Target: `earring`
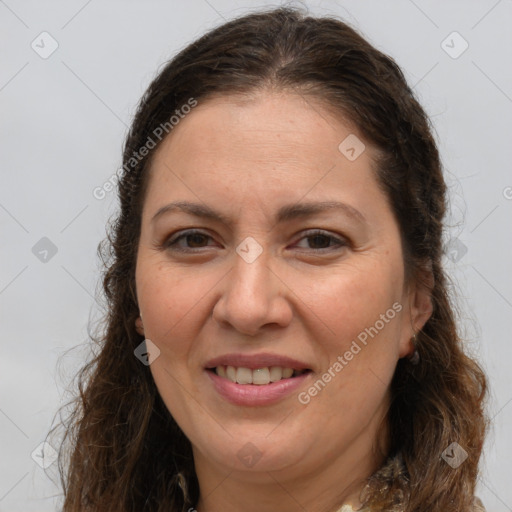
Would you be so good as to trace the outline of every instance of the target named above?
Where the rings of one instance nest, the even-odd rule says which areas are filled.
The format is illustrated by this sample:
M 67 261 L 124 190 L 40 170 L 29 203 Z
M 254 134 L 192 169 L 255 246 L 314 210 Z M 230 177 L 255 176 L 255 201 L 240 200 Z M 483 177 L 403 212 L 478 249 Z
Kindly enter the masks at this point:
M 417 334 L 415 333 L 411 339 L 412 343 L 414 347 L 414 351 L 412 355 L 408 357 L 409 360 L 412 365 L 416 365 L 419 363 L 420 359 L 419 353 L 417 349 Z
M 142 318 L 139 313 L 139 317 L 135 320 L 135 324 L 137 331 L 139 334 L 144 335 L 144 326 L 142 320 Z

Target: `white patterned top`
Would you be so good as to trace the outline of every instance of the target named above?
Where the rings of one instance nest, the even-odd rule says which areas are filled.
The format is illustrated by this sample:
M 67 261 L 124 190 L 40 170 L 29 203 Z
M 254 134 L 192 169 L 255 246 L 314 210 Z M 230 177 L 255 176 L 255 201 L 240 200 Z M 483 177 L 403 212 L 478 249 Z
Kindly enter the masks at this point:
M 354 510 L 351 505 L 347 504 L 345 504 L 337 511 L 340 512 L 370 512 L 369 509 L 365 508 L 359 509 L 358 511 L 354 511 Z M 473 507 L 474 512 L 486 512 L 486 510 L 482 502 L 479 498 L 475 496 L 474 499 L 474 509 Z

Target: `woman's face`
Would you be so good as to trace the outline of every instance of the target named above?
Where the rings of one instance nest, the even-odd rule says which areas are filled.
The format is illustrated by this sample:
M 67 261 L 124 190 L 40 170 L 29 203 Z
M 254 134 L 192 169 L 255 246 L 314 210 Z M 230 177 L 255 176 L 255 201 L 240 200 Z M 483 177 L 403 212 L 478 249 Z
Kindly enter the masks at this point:
M 341 457 L 355 465 L 369 459 L 373 445 L 387 432 L 381 423 L 389 405 L 389 387 L 398 359 L 411 352 L 410 338 L 424 323 L 417 295 L 404 287 L 404 268 L 399 229 L 385 196 L 379 188 L 371 167 L 371 149 L 356 131 L 313 102 L 291 94 L 264 93 L 252 101 L 236 102 L 234 97 L 201 102 L 178 123 L 156 152 L 144 205 L 136 272 L 136 289 L 146 338 L 159 348 L 150 369 L 166 406 L 192 443 L 198 474 L 205 468 L 255 473 L 271 471 L 292 476 L 335 464 Z M 156 215 L 159 210 L 176 201 L 183 204 Z

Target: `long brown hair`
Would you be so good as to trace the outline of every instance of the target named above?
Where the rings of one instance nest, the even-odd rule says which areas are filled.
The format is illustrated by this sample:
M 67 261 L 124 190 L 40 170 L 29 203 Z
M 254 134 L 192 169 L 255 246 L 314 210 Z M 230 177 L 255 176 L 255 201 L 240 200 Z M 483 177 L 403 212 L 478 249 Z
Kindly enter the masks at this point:
M 446 189 L 439 156 L 429 121 L 395 62 L 372 46 L 353 29 L 334 17 L 312 17 L 295 8 L 284 7 L 250 14 L 213 29 L 178 53 L 157 75 L 142 98 L 124 146 L 123 167 L 118 183 L 120 209 L 98 251 L 104 262 L 103 289 L 107 307 L 104 321 L 93 338 L 101 350 L 79 373 L 79 393 L 67 421 L 59 462 L 64 494 L 64 512 L 103 511 L 182 511 L 196 505 L 199 493 L 190 443 L 167 410 L 158 392 L 148 367 L 134 357 L 134 349 L 144 340 L 134 327 L 139 313 L 135 289 L 135 265 L 141 226 L 141 212 L 154 148 L 142 157 L 141 147 L 160 144 L 156 129 L 163 126 L 170 132 L 169 118 L 192 98 L 199 103 L 212 96 L 248 95 L 271 89 L 294 92 L 321 103 L 355 124 L 366 140 L 379 151 L 376 176 L 388 198 L 401 230 L 407 279 L 419 279 L 423 268 L 431 268 L 434 280 L 432 291 L 433 313 L 418 336 L 417 345 L 421 362 L 415 367 L 406 359 L 399 359 L 391 386 L 392 400 L 389 416 L 391 439 L 390 457 L 399 453 L 404 469 L 390 475 L 374 474 L 368 500 L 372 510 L 389 510 L 400 496 L 407 511 L 470 511 L 487 423 L 484 407 L 488 381 L 478 363 L 465 353 L 457 328 L 442 263 L 443 220 L 446 207 Z M 440 455 L 455 441 L 469 454 L 466 461 L 454 470 Z

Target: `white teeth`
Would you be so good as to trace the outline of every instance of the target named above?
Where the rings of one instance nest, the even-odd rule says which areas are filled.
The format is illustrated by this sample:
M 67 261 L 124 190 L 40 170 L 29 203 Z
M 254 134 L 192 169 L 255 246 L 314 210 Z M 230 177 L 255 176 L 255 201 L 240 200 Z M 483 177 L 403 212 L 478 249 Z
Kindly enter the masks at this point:
M 241 384 L 245 384 L 264 385 L 284 379 L 292 377 L 292 375 L 299 375 L 303 373 L 303 370 L 294 371 L 292 368 L 284 368 L 275 366 L 269 367 L 265 367 L 252 370 L 244 367 L 222 366 L 218 366 L 215 370 L 216 374 L 229 380 Z
M 271 382 L 275 382 L 281 379 L 283 375 L 283 371 L 281 367 L 275 367 L 275 366 L 270 368 L 270 380 Z
M 291 368 L 284 368 L 282 378 L 290 378 L 293 374 L 293 369 Z
M 252 383 L 258 385 L 265 385 L 269 383 L 270 381 L 270 374 L 269 369 L 265 367 L 266 368 L 262 368 L 253 370 L 252 375 Z
M 236 370 L 235 368 L 231 366 L 227 366 L 226 369 L 226 377 L 233 382 L 236 382 Z
M 241 367 L 236 369 L 236 382 L 240 384 L 252 384 L 253 381 L 252 372 L 250 369 Z

